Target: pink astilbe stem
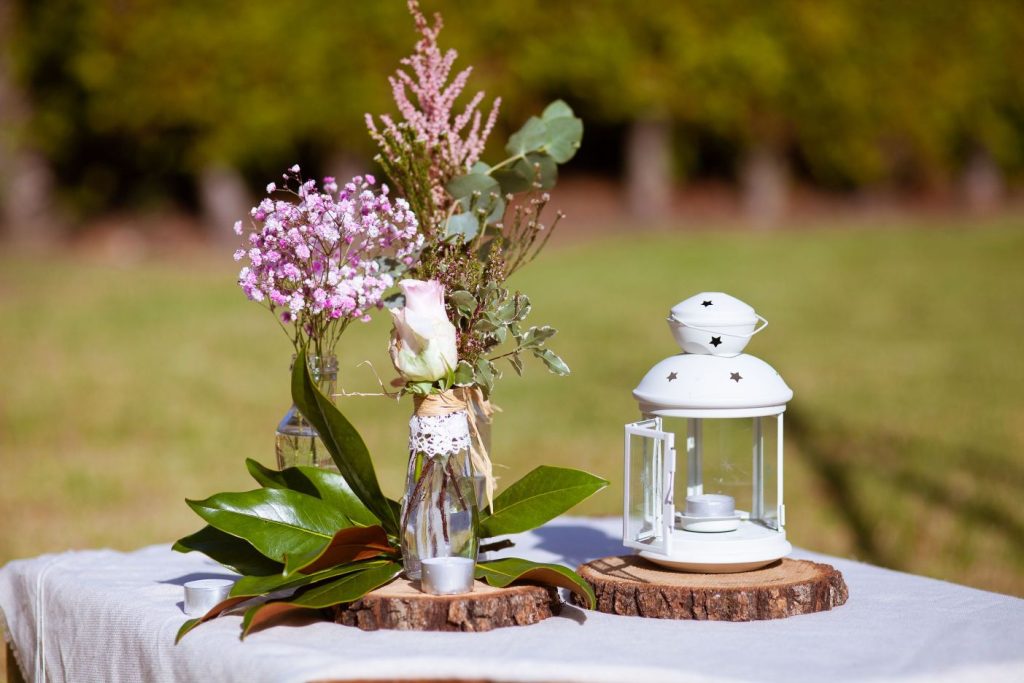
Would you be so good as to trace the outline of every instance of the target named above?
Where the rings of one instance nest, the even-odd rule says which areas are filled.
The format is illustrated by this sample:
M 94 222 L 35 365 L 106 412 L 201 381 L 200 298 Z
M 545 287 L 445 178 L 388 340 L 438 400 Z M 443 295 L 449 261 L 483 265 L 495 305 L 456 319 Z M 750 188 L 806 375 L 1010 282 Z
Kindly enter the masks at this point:
M 453 176 L 466 172 L 480 157 L 495 123 L 501 99 L 496 97 L 485 123 L 478 108 L 484 97 L 484 92 L 477 92 L 460 114 L 454 115 L 455 103 L 466 85 L 473 68 L 469 66 L 448 80 L 458 53 L 453 48 L 443 52 L 437 42 L 443 23 L 440 14 L 435 14 L 432 27 L 420 9 L 418 0 L 408 0 L 408 6 L 420 38 L 416 43 L 414 53 L 400 62 L 407 70 L 401 68 L 389 79 L 395 103 L 403 121 L 425 145 L 431 156 L 430 177 L 438 205 L 445 204 L 443 184 Z M 372 138 L 380 145 L 383 155 L 393 161 L 400 157 L 403 150 L 391 149 L 371 115 L 366 114 L 366 122 Z M 400 140 L 398 125 L 392 117 L 382 114 L 379 124 L 389 133 L 392 140 Z

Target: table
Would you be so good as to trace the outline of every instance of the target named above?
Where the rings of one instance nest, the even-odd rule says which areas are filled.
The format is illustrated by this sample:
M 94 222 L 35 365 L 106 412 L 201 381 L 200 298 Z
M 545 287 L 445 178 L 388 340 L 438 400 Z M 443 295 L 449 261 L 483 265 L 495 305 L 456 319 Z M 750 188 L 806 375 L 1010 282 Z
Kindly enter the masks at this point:
M 274 626 L 240 641 L 240 617 L 226 617 L 202 625 L 174 646 L 174 635 L 183 621 L 181 585 L 194 578 L 227 576 L 225 569 L 196 553 L 181 555 L 162 544 L 127 553 L 104 550 L 70 552 L 11 562 L 0 570 L 0 606 L 27 680 L 63 681 L 167 681 L 192 680 L 272 682 L 354 679 L 425 679 L 458 678 L 500 681 L 688 682 L 731 681 L 1024 681 L 1024 600 L 799 550 L 792 556 L 832 564 L 843 572 L 851 594 L 847 604 L 832 611 L 773 621 L 738 623 L 655 620 L 608 615 L 566 606 L 561 615 L 532 626 L 475 633 L 366 632 L 326 622 Z M 620 520 L 564 517 L 516 539 L 514 553 L 540 561 L 556 561 L 572 566 L 597 557 L 622 553 Z

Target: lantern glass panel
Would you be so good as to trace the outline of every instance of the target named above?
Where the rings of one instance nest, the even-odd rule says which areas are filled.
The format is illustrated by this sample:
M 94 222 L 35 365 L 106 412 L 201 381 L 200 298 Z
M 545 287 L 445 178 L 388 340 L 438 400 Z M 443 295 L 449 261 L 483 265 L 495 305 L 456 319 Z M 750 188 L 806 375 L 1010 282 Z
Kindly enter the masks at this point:
M 760 432 L 763 455 L 762 468 L 762 512 L 756 518 L 769 528 L 778 529 L 778 447 L 777 443 L 778 433 L 778 416 L 766 416 L 755 420 L 760 420 L 761 428 Z
M 694 420 L 700 433 L 701 453 L 702 493 L 728 495 L 734 498 L 737 511 L 751 512 L 752 502 L 753 460 L 751 456 L 754 430 L 752 419 L 713 418 L 709 419 Z
M 661 498 L 664 493 L 664 445 L 661 440 L 635 434 L 629 434 L 628 484 L 629 490 L 627 517 L 627 537 L 638 542 L 657 543 L 663 540 L 663 519 L 664 509 Z

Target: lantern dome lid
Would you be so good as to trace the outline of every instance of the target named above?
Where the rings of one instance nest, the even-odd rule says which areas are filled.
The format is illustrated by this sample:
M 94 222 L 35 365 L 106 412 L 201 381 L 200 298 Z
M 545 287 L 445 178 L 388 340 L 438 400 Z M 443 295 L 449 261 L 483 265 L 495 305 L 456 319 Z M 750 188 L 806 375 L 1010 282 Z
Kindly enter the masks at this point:
M 702 292 L 688 298 L 673 306 L 670 310 L 670 319 L 693 326 L 720 325 L 740 325 L 756 323 L 757 317 L 754 308 L 739 299 L 722 292 Z
M 669 357 L 656 364 L 645 376 L 633 392 L 643 413 L 690 417 L 740 417 L 777 414 L 783 412 L 793 393 L 777 371 L 763 360 L 744 353 L 733 357 L 683 353 Z

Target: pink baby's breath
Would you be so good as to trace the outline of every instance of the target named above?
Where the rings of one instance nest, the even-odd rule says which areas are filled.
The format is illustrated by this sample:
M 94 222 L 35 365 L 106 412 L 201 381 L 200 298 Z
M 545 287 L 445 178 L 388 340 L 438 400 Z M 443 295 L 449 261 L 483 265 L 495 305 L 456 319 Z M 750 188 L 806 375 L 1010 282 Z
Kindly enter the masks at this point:
M 302 181 L 297 165 L 284 174 L 285 186 L 267 185 L 268 193 L 279 192 L 293 195 L 291 200 L 265 198 L 250 213 L 254 227 L 245 240 L 249 248 L 235 251 L 235 260 L 248 259 L 239 275 L 239 284 L 247 297 L 268 307 L 286 325 L 294 325 L 293 341 L 297 347 L 311 341 L 317 352 L 329 351 L 349 321 L 369 319 L 365 311 L 381 307 L 385 292 L 393 286 L 397 274 L 414 261 L 423 244 L 416 217 L 403 199 L 391 200 L 384 185 L 376 194 L 372 188 L 376 180 L 371 176 L 356 176 L 339 191 L 335 179 L 326 177 L 322 189 L 318 189 L 315 181 Z

